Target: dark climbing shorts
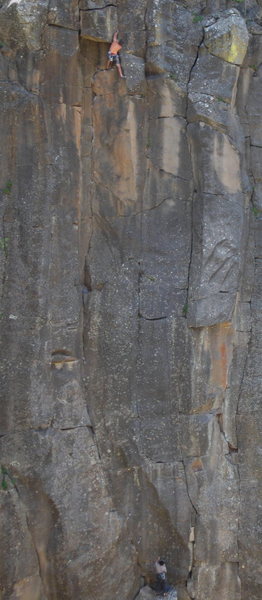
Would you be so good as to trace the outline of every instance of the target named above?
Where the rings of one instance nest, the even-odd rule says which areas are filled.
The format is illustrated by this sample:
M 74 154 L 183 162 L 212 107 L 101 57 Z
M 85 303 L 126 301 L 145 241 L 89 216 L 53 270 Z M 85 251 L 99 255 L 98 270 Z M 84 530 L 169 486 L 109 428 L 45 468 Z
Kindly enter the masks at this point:
M 156 575 L 157 581 L 157 586 L 158 590 L 165 593 L 169 591 L 170 587 L 167 581 L 165 573 L 160 573 Z
M 118 54 L 113 54 L 110 52 L 108 52 L 108 57 L 109 61 L 114 63 L 115 61 L 115 64 L 119 65 L 120 64 L 120 60 Z

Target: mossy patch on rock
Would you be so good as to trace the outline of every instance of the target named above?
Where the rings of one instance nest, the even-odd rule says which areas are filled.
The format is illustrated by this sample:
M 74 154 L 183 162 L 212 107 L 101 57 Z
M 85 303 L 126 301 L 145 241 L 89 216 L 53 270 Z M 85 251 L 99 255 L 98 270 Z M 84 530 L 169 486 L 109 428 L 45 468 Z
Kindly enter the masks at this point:
M 205 45 L 211 54 L 217 56 L 230 63 L 241 65 L 245 57 L 249 40 L 249 36 L 244 19 L 240 15 L 237 11 L 231 10 L 224 16 L 215 21 L 215 23 L 205 27 L 205 36 L 204 41 Z

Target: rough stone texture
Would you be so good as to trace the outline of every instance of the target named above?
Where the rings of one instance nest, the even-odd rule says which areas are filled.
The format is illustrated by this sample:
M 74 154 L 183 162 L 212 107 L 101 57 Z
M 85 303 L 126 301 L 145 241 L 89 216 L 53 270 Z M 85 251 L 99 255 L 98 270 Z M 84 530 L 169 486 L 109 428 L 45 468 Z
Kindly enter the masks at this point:
M 164 596 L 160 594 L 156 594 L 149 586 L 146 586 L 142 588 L 140 592 L 136 598 L 136 600 L 160 600 Z M 167 594 L 166 595 L 167 600 L 177 600 L 177 591 L 174 589 Z
M 232 9 L 225 12 L 225 16 L 223 15 L 212 24 L 205 27 L 204 43 L 210 53 L 221 58 L 227 62 L 239 65 L 242 64 L 246 54 L 248 43 L 248 32 L 245 23 L 237 11 Z
M 80 28 L 82 36 L 98 42 L 105 41 L 110 42 L 114 32 L 117 28 L 117 15 L 116 6 L 109 4 L 97 9 L 93 8 L 84 10 L 80 10 Z
M 159 554 L 166 558 L 170 582 L 176 585 L 179 600 L 262 600 L 261 543 L 261 394 L 262 178 L 261 174 L 262 22 L 261 2 L 216 0 L 125 0 L 109 3 L 99 0 L 4 1 L 0 3 L 0 30 L 1 174 L 0 185 L 1 389 L 3 397 L 0 423 L 1 507 L 0 600 L 130 600 L 155 597 L 148 584 L 154 582 L 154 560 Z M 116 28 L 123 39 L 122 64 L 127 79 L 119 80 L 116 69 L 105 71 L 107 46 Z

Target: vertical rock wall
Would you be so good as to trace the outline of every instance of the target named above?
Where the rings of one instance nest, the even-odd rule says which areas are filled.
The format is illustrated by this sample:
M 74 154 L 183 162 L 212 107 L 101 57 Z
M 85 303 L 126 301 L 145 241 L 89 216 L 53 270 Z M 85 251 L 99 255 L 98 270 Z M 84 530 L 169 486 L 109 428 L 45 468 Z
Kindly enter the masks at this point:
M 121 0 L 108 4 L 102 0 L 6 0 L 0 3 L 1 107 L 1 216 L 0 259 L 1 277 L 2 399 L 0 424 L 1 506 L 0 598 L 16 600 L 134 600 L 141 587 L 152 580 L 152 562 L 160 553 L 167 560 L 170 579 L 178 588 L 180 600 L 261 600 L 261 543 L 259 537 L 261 514 L 261 407 L 261 188 L 262 6 L 260 0 L 226 1 Z M 105 71 L 107 48 L 116 28 L 123 40 L 122 63 L 126 79 L 120 80 L 115 69 Z

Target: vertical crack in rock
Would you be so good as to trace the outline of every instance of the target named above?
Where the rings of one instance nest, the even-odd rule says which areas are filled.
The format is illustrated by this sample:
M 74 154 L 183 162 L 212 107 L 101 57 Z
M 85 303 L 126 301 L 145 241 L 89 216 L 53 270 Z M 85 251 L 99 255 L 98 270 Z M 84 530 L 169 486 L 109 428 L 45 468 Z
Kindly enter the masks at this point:
M 141 261 L 138 261 L 137 289 L 137 343 L 138 349 L 136 361 L 135 365 L 135 369 L 136 373 L 140 367 L 139 362 L 142 361 L 142 335 L 141 312 L 141 284 L 142 276 Z M 141 419 L 139 408 L 139 402 L 136 396 L 135 401 L 135 405 L 136 415 L 138 419 Z M 139 431 L 139 437 L 140 438 L 140 429 Z M 138 439 L 138 443 L 141 441 Z
M 228 460 L 232 466 L 233 470 L 232 472 L 232 477 L 235 481 L 235 486 L 237 485 L 239 490 L 239 472 L 237 475 L 237 470 L 234 461 L 234 456 L 237 452 L 237 448 L 235 448 L 228 442 L 226 434 L 223 427 L 223 417 L 222 412 L 217 416 L 217 420 L 219 425 L 219 430 L 221 434 L 223 442 L 226 442 L 228 449 L 228 453 L 225 453 L 225 450 L 223 452 L 222 447 L 224 449 L 225 447 L 225 443 L 220 444 L 216 435 L 214 435 L 214 439 L 210 439 L 210 450 L 211 454 L 216 453 L 221 448 L 221 450 L 225 456 L 226 460 Z M 196 66 L 199 54 L 200 47 L 199 45 L 196 59 L 191 69 L 189 78 L 187 84 L 187 107 L 186 111 L 187 121 L 187 128 L 189 125 L 190 120 L 189 115 L 189 101 L 190 103 L 189 94 L 189 87 L 193 72 L 194 67 Z M 222 366 L 222 360 L 218 362 L 218 356 L 215 355 L 213 350 L 212 352 L 211 359 L 213 363 L 213 374 L 217 377 L 216 372 L 217 370 L 218 374 L 221 369 L 221 376 L 223 371 Z M 217 275 L 220 270 L 225 270 L 226 260 L 224 260 L 218 267 L 216 266 L 217 271 L 213 271 L 213 277 Z M 226 348 L 226 344 L 223 340 L 223 335 L 221 340 L 217 339 L 218 340 L 213 339 L 214 349 L 217 341 L 220 345 L 217 349 L 220 353 L 220 347 L 222 348 L 222 346 Z M 223 383 L 223 393 L 221 388 L 221 393 L 224 397 L 226 386 L 225 388 L 224 381 L 219 381 L 219 376 L 217 379 L 217 383 L 222 387 Z M 205 522 L 205 515 L 202 514 L 202 508 L 200 502 L 200 513 L 201 517 L 200 522 L 202 522 L 202 526 L 204 530 L 203 522 Z M 224 289 L 225 275 L 220 287 L 222 292 L 228 293 L 228 290 Z M 225 514 L 226 520 L 230 518 L 231 509 L 229 500 L 229 506 L 226 516 Z M 236 545 L 237 534 L 235 534 L 235 538 L 232 534 L 231 544 L 235 543 Z M 199 322 L 199 326 L 200 325 L 210 324 L 203 319 Z M 217 565 L 218 569 L 223 567 L 220 566 L 221 559 L 217 558 Z M 218 539 L 214 539 L 214 545 L 219 547 L 219 543 Z M 229 363 L 226 371 L 228 372 L 223 374 L 228 378 L 229 372 Z M 199 576 L 197 574 L 196 579 L 197 586 L 201 584 L 199 580 Z M 197 181 L 195 184 L 195 194 L 199 193 L 199 190 L 197 188 Z M 201 115 L 201 113 L 199 117 L 200 110 L 198 115 L 200 122 L 205 120 Z M 201 541 L 198 548 L 198 554 L 201 553 Z M 189 145 L 191 154 L 192 158 L 192 149 L 189 139 Z M 222 477 L 222 473 L 218 473 L 218 479 Z M 222 398 L 220 398 L 220 407 L 222 404 Z M 221 494 L 221 498 L 217 501 L 221 502 L 222 496 L 224 494 Z M 221 317 L 220 321 L 225 321 L 228 319 L 222 319 Z M 235 577 L 236 587 L 237 585 L 237 577 Z M 238 509 L 239 507 L 239 494 L 238 496 Z M 208 523 L 208 515 L 206 518 L 206 523 Z M 207 221 L 210 217 L 207 213 Z M 221 360 L 223 357 L 221 349 Z M 205 553 L 202 548 L 203 557 Z M 209 569 L 208 562 L 207 563 L 207 570 Z M 217 548 L 214 552 L 219 552 Z M 192 110 L 191 119 L 192 123 L 192 116 L 193 112 Z M 203 42 L 204 36 L 203 36 L 201 44 Z M 199 293 L 199 297 L 201 298 L 201 293 Z M 202 144 L 206 141 L 203 139 Z M 200 251 L 200 243 L 198 249 Z M 238 520 L 239 518 L 239 510 L 238 512 Z M 232 362 L 232 356 L 231 359 L 230 365 Z M 238 154 L 239 156 L 239 150 L 237 150 Z M 212 281 L 210 277 L 210 284 Z M 223 462 L 223 455 L 221 458 Z M 207 550 L 207 557 L 208 555 L 208 548 Z M 200 75 L 198 72 L 198 78 Z M 204 129 L 204 123 L 203 125 L 203 131 Z M 191 159 L 193 164 L 193 158 Z M 202 189 L 202 195 L 204 192 Z M 192 251 L 191 253 L 191 259 L 192 257 Z M 218 445 L 216 449 L 216 447 L 218 441 Z M 208 470 L 208 464 L 207 466 L 207 472 Z M 226 354 L 224 358 L 226 359 Z M 210 470 L 211 465 L 209 465 Z M 218 363 L 221 362 L 221 365 Z M 236 521 L 239 523 L 239 520 Z M 213 479 L 214 473 L 212 478 Z M 194 168 L 193 172 L 194 174 Z M 193 245 L 193 239 L 192 242 Z M 190 279 L 190 273 L 189 276 Z M 203 291 L 202 294 L 203 297 Z M 234 476 L 233 474 L 234 470 Z M 213 480 L 212 484 L 213 486 Z
M 193 511 L 193 515 L 191 517 L 191 522 L 190 533 L 188 543 L 188 547 L 190 556 L 190 560 L 188 568 L 187 581 L 187 589 L 190 596 L 190 589 L 194 586 L 193 579 L 193 571 L 195 564 L 195 533 L 197 525 L 198 511 L 192 499 L 189 489 L 189 484 L 187 476 L 186 469 L 185 461 L 182 459 L 181 463 L 183 467 L 184 472 L 184 476 L 186 488 L 186 492 L 191 506 Z M 192 594 L 192 599 L 194 596 Z
M 238 491 L 238 504 L 237 525 L 236 540 L 237 550 L 237 554 L 238 558 L 237 562 L 238 576 L 239 581 L 241 581 L 240 574 L 240 527 L 241 505 L 241 481 L 239 464 L 238 463 L 238 458 L 234 464 L 236 471 L 237 475 Z
M 195 59 L 192 63 L 192 65 L 190 69 L 188 78 L 186 86 L 186 104 L 185 117 L 188 124 L 188 114 L 189 94 L 189 85 L 191 81 L 193 71 L 195 67 L 199 57 L 199 53 L 201 45 L 203 44 L 204 38 L 204 30 L 202 36 L 202 37 L 199 43 L 196 51 L 196 55 Z
M 3 201 L 3 207 L 2 224 L 2 228 L 0 240 L 1 245 L 0 250 L 1 255 L 0 258 L 1 272 L 2 270 L 1 277 L 1 292 L 0 296 L 3 303 L 4 292 L 4 288 L 6 277 L 6 266 L 8 255 L 8 246 L 9 238 L 7 235 L 5 224 L 5 212 L 4 205 L 5 203 Z M 0 193 L 4 196 L 4 193 L 1 191 Z M 3 315 L 1 313 L 1 319 Z
M 144 21 L 145 39 L 145 47 L 144 51 L 145 61 L 146 61 L 148 46 L 148 33 L 147 19 L 147 15 L 149 8 L 150 0 L 147 0 L 146 3 L 144 13 Z
M 189 490 L 189 486 L 187 477 L 186 468 L 184 460 L 181 461 L 181 462 L 183 466 L 185 479 L 186 488 L 188 497 L 193 510 L 196 516 L 197 514 L 198 516 L 198 511 L 192 500 Z
M 83 9 L 79 9 L 84 12 L 102 11 L 107 8 L 110 7 L 118 8 L 117 7 L 117 5 L 113 3 L 108 3 L 101 7 L 91 8 Z
M 23 506 L 23 510 L 25 511 L 25 519 L 28 531 L 37 561 L 38 569 L 38 574 L 40 579 L 42 583 L 43 589 L 46 593 L 47 592 L 46 587 L 46 583 L 44 578 L 42 569 L 40 556 L 38 547 L 35 538 L 30 522 L 30 520 L 27 507 L 24 503 L 20 493 L 19 488 L 12 476 L 11 481 L 14 488 L 16 492 L 19 503 Z
M 94 134 L 93 111 L 91 109 L 91 124 L 92 136 L 90 142 L 91 147 L 90 158 L 90 174 L 91 172 L 90 183 L 91 188 L 89 191 L 90 214 L 91 228 L 84 264 L 84 268 L 82 290 L 83 325 L 82 326 L 82 346 L 83 356 L 86 357 L 86 345 L 88 342 L 88 319 L 91 318 L 88 311 L 89 303 L 89 295 L 92 291 L 92 281 L 90 265 L 91 261 L 91 257 L 92 243 L 94 232 L 93 194 L 94 186 L 93 174 L 94 172 L 94 156 L 93 158 L 94 150 Z M 92 91 L 92 102 L 93 104 L 95 95 Z M 87 191 L 83 190 L 83 196 Z
M 252 340 L 252 323 L 250 331 L 247 345 L 247 349 L 244 363 L 242 372 L 240 380 L 239 389 L 238 393 L 236 411 L 236 415 L 239 415 L 239 407 L 241 396 L 243 390 L 243 386 L 247 370 L 248 361 L 249 359 L 251 346 Z M 251 302 L 251 308 L 252 306 L 252 300 Z M 251 309 L 251 313 L 252 315 L 252 311 Z
M 191 160 L 191 165 L 193 165 L 192 156 L 192 150 L 188 133 L 188 128 L 189 122 L 188 117 L 189 95 L 189 86 L 194 68 L 197 63 L 199 55 L 200 48 L 203 43 L 204 37 L 204 30 L 201 39 L 197 48 L 196 53 L 195 59 L 192 64 L 190 70 L 187 82 L 186 89 L 186 104 L 185 109 L 186 131 L 187 141 L 188 145 L 189 153 Z M 190 277 L 191 265 L 192 265 L 193 249 L 194 213 L 194 197 L 197 192 L 197 189 L 195 189 L 196 182 L 195 181 L 194 190 L 191 199 L 191 239 L 189 261 L 188 267 L 187 284 L 187 292 L 186 301 L 184 307 L 184 317 L 186 318 L 188 310 L 189 300 Z M 194 178 L 194 171 L 192 167 L 193 176 Z
M 40 579 L 42 583 L 43 589 L 46 593 L 46 588 L 45 581 L 43 577 L 43 575 L 39 550 L 36 543 L 30 523 L 30 522 L 27 512 L 26 514 L 26 520 L 27 526 L 35 553 L 37 559 L 38 567 L 38 572 Z

